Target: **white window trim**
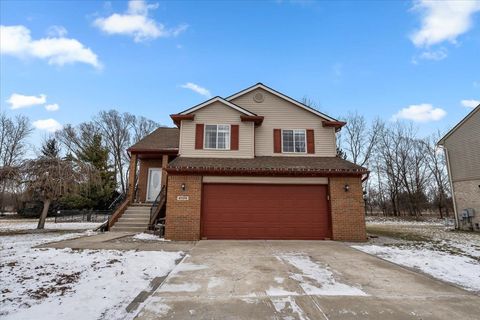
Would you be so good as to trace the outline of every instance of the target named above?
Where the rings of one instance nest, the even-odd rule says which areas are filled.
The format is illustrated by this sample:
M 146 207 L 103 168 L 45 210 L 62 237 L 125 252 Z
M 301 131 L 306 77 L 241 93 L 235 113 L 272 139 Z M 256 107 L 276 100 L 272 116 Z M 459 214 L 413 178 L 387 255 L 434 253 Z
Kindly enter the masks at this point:
M 207 150 L 226 151 L 230 151 L 231 149 L 231 125 L 229 124 L 205 124 L 204 127 L 204 149 Z M 206 132 L 207 126 L 216 126 L 217 128 L 217 140 L 216 142 L 217 148 L 207 148 L 206 145 Z M 218 126 L 228 126 L 229 134 L 229 139 L 227 139 L 226 146 L 227 144 L 227 148 L 218 148 Z
M 307 152 L 307 138 L 306 129 L 282 129 L 281 132 L 281 139 L 282 153 L 289 154 L 306 154 Z M 284 148 L 283 139 L 283 132 L 286 131 L 293 131 L 293 135 L 294 151 L 290 152 L 288 151 L 284 151 L 283 146 Z M 295 149 L 295 131 L 303 131 L 304 135 L 305 151 L 301 152 L 296 152 Z

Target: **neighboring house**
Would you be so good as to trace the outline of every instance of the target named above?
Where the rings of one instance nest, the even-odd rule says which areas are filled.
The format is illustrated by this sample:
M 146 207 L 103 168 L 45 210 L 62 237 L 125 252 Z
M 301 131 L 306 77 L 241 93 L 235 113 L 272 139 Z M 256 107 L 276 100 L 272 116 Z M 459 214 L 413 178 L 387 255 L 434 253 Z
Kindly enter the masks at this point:
M 140 205 L 133 203 L 157 201 L 152 211 L 159 211 L 165 202 L 165 238 L 175 240 L 221 239 L 327 239 L 357 241 L 366 241 L 362 179 L 367 178 L 368 170 L 336 156 L 336 133 L 345 124 L 260 83 L 226 98 L 216 97 L 179 113 L 170 115 L 177 128 L 160 128 L 130 148 L 131 159 L 129 185 L 129 208 L 126 204 L 120 209 L 127 212 L 112 229 L 137 231 L 136 226 L 145 229 L 145 225 L 129 225 L 134 213 L 140 216 Z M 119 218 L 121 212 L 113 217 L 111 225 Z M 145 216 L 148 209 L 142 208 Z
M 456 225 L 459 229 L 480 231 L 480 105 L 479 105 L 472 111 L 440 140 L 438 144 L 443 147 L 446 156 L 448 172 L 452 191 L 456 221 Z

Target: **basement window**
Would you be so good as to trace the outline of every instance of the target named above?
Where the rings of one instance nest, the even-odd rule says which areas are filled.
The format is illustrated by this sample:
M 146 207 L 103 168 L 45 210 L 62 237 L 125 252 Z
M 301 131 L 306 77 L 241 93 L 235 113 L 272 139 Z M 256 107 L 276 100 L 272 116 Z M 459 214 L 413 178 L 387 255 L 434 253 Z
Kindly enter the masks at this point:
M 223 125 L 217 124 L 219 125 L 205 125 L 205 149 L 230 150 L 230 125 Z

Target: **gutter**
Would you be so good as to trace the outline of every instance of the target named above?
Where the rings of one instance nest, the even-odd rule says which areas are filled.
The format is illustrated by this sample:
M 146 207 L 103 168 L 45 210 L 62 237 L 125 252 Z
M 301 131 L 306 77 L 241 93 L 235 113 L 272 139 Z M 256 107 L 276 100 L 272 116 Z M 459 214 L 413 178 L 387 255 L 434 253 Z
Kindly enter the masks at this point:
M 448 150 L 446 146 L 444 145 L 440 145 L 444 150 L 445 155 L 447 164 L 447 169 L 449 180 L 449 181 L 451 188 L 452 198 L 454 211 L 455 219 L 455 228 L 459 230 L 459 220 L 455 196 L 454 186 L 452 178 L 450 160 Z

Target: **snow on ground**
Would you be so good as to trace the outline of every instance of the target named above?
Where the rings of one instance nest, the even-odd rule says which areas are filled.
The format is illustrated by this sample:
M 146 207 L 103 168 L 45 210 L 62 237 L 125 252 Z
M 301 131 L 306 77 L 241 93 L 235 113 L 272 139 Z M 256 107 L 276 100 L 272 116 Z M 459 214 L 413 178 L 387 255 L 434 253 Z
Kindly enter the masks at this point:
M 285 262 L 295 267 L 299 272 L 290 274 L 291 278 L 299 282 L 301 287 L 307 294 L 312 295 L 361 296 L 366 296 L 367 294 L 360 289 L 356 287 L 345 284 L 335 279 L 333 272 L 327 267 L 312 261 L 310 257 L 306 255 L 288 254 L 283 254 L 275 256 L 280 260 Z M 278 288 L 272 288 L 274 291 L 279 292 Z
M 149 241 L 171 241 L 169 240 L 165 240 L 165 239 L 153 234 L 145 233 L 137 233 L 139 234 L 135 234 L 133 237 L 134 240 Z
M 445 220 L 445 219 L 432 218 L 423 221 L 409 220 L 393 217 L 366 216 L 366 223 L 374 225 L 376 224 L 381 225 L 409 225 L 416 226 L 414 225 L 420 226 L 424 225 L 437 226 L 441 226 L 450 225 L 450 219 Z
M 165 276 L 175 265 L 175 261 L 182 257 L 182 252 L 153 252 L 105 250 L 35 249 L 31 247 L 44 243 L 72 238 L 85 235 L 81 233 L 69 233 L 63 235 L 48 233 L 0 236 L 0 318 L 9 319 L 124 319 L 126 315 L 125 307 L 143 290 L 148 289 L 151 280 L 156 277 Z
M 435 224 L 413 224 L 403 223 L 393 224 L 381 224 L 368 222 L 367 231 L 371 234 L 379 235 L 379 239 L 372 239 L 368 245 L 352 245 L 357 249 L 380 257 L 398 264 L 417 269 L 438 279 L 453 283 L 471 291 L 480 292 L 480 233 L 456 231 L 451 228 Z
M 15 211 L 11 212 L 0 212 L 0 216 L 12 216 L 17 214 L 17 212 Z
M 6 231 L 32 230 L 37 228 L 38 219 L 2 219 L 0 222 L 0 233 Z M 101 225 L 101 223 L 85 222 L 68 222 L 56 223 L 51 219 L 47 219 L 45 226 L 45 230 L 81 230 L 92 229 L 96 228 Z
M 297 305 L 294 298 L 290 296 L 284 297 L 272 297 L 270 298 L 276 311 L 281 314 L 285 313 L 290 315 L 293 314 L 296 316 L 296 319 L 302 320 L 306 320 L 310 319 L 304 313 L 302 308 Z M 290 316 L 285 316 L 287 317 L 282 317 L 282 319 L 295 319 Z
M 436 278 L 453 283 L 457 284 L 471 291 L 480 291 L 480 262 L 468 257 L 453 254 L 432 249 L 412 247 L 400 247 L 369 245 L 365 246 L 353 246 L 353 247 L 365 252 L 375 255 L 395 263 L 420 270 Z

